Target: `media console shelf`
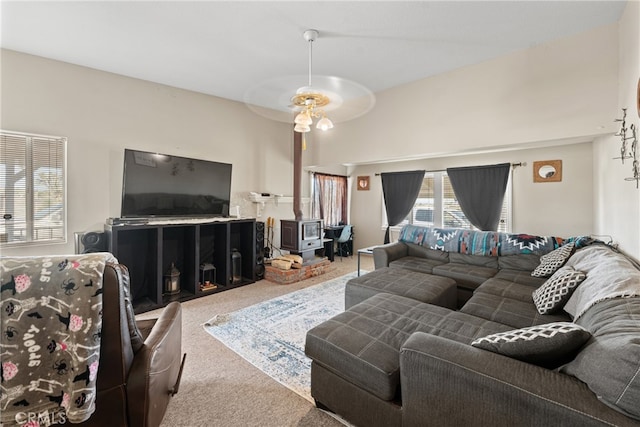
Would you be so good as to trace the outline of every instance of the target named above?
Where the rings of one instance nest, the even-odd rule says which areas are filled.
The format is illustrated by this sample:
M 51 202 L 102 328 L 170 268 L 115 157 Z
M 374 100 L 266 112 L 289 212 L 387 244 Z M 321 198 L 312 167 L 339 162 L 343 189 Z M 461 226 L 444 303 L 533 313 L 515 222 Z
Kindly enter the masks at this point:
M 140 313 L 161 307 L 172 301 L 184 301 L 252 283 L 256 281 L 256 236 L 255 219 L 238 219 L 234 220 L 192 224 L 115 225 L 105 224 L 110 252 L 129 269 L 134 312 Z M 205 263 L 214 264 L 217 288 L 209 290 L 201 290 L 200 265 Z M 173 262 L 180 273 L 180 293 L 165 292 L 165 275 Z M 232 249 L 237 249 L 241 256 L 241 266 L 242 278 L 234 283 L 232 275 Z

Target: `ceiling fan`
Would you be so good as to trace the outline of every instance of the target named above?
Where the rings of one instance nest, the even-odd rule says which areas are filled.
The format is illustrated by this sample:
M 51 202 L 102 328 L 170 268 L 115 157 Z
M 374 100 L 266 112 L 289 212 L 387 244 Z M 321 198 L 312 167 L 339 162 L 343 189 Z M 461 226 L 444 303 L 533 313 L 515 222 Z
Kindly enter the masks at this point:
M 308 76 L 294 75 L 288 75 L 268 80 L 256 85 L 245 92 L 245 103 L 251 110 L 260 115 L 276 121 L 295 124 L 294 131 L 302 133 L 310 132 L 314 119 L 318 119 L 315 128 L 326 130 L 333 128 L 334 124 L 354 119 L 363 115 L 372 109 L 375 104 L 375 97 L 371 91 L 364 86 L 350 80 L 334 76 L 312 75 L 313 57 L 313 43 L 319 38 L 319 32 L 313 29 L 309 29 L 303 32 L 303 38 L 308 42 L 309 60 Z

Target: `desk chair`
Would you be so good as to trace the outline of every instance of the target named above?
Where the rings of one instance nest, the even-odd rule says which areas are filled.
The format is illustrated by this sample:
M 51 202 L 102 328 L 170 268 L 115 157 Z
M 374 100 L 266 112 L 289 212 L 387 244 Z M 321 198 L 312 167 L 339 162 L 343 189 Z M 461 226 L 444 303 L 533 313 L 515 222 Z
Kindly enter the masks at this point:
M 337 251 L 340 256 L 342 262 L 342 258 L 346 252 L 349 252 L 349 247 L 348 243 L 352 237 L 352 226 L 348 224 L 344 226 L 339 237 L 336 241 L 338 246 Z

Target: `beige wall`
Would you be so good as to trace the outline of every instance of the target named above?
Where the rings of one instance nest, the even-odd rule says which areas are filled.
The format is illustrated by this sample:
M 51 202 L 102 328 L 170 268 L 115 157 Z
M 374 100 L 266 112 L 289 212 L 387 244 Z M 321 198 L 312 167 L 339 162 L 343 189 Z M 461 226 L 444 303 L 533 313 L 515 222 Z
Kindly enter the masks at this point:
M 319 165 L 333 163 L 337 156 L 344 162 L 359 164 L 385 160 L 449 155 L 479 148 L 497 148 L 525 143 L 589 136 L 614 132 L 612 113 L 617 104 L 618 55 L 617 50 L 618 28 L 613 24 L 585 33 L 408 84 L 376 94 L 377 102 L 373 110 L 361 118 L 337 126 L 329 133 L 317 133 L 312 160 Z
M 502 163 L 526 163 L 526 165 L 512 169 L 512 188 L 513 232 L 566 237 L 591 234 L 593 229 L 592 198 L 592 143 L 582 143 L 541 148 L 510 151 L 403 162 L 387 163 L 354 167 L 349 174 L 353 177 L 370 175 L 371 191 L 356 191 L 353 178 L 351 221 L 355 226 L 355 246 L 359 248 L 382 243 L 384 239 L 384 231 L 381 227 L 382 221 L 382 190 L 380 177 L 375 173 L 408 170 L 441 170 L 449 167 L 472 166 Z M 563 160 L 563 178 L 561 182 L 533 183 L 533 162 L 540 160 Z
M 102 230 L 106 218 L 119 216 L 120 209 L 124 147 L 224 162 L 233 164 L 232 189 L 232 205 L 239 205 L 243 216 L 256 216 L 256 205 L 246 201 L 246 193 L 251 191 L 292 194 L 292 136 L 288 125 L 267 120 L 251 112 L 244 104 L 16 52 L 2 50 L 1 125 L 3 129 L 68 137 L 68 244 L 2 249 L 4 255 L 60 254 L 73 252 L 73 231 Z M 292 204 L 278 206 L 267 205 L 263 217 L 292 218 Z
M 625 178 L 632 176 L 631 162 L 627 160 L 624 165 L 619 161 L 612 158 L 620 156 L 621 141 L 619 137 L 608 136 L 598 139 L 594 145 L 594 188 L 595 230 L 596 234 L 611 235 L 623 250 L 640 260 L 640 191 L 634 182 L 625 181 Z M 617 108 L 611 114 L 613 118 L 621 117 L 621 108 L 628 108 L 627 126 L 633 124 L 640 130 L 640 118 L 636 106 L 637 83 L 640 76 L 640 1 L 629 1 L 619 23 L 619 45 L 615 52 L 619 55 L 618 94 Z

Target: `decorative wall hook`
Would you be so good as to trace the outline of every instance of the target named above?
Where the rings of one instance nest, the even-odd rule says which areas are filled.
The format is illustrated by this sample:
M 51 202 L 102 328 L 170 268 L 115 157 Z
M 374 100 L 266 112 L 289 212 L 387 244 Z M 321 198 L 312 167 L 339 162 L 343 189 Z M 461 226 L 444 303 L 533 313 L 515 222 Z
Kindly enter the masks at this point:
M 640 188 L 640 167 L 637 150 L 638 142 L 636 128 L 634 124 L 630 124 L 630 128 L 632 136 L 629 138 L 632 142 L 631 143 L 631 152 L 630 156 L 633 160 L 632 165 L 633 177 L 624 178 L 627 181 L 636 181 L 636 188 Z
M 636 189 L 640 188 L 640 162 L 638 158 L 638 147 L 637 126 L 632 123 L 627 129 L 626 118 L 627 109 L 622 107 L 622 118 L 616 119 L 613 121 L 621 122 L 620 130 L 614 135 L 620 137 L 621 141 L 620 156 L 613 159 L 620 159 L 624 165 L 624 159 L 632 159 L 632 170 L 633 176 L 631 177 L 625 178 L 625 181 L 636 181 Z M 628 146 L 626 142 L 631 141 L 630 147 L 629 151 L 627 150 Z
M 620 136 L 621 140 L 620 157 L 616 157 L 613 159 L 620 159 L 624 165 L 624 160 L 632 157 L 633 156 L 627 152 L 627 140 L 632 139 L 627 136 L 627 130 L 626 121 L 627 109 L 622 107 L 623 115 L 621 119 L 615 119 L 616 122 L 621 122 L 621 126 L 619 131 L 614 136 Z

